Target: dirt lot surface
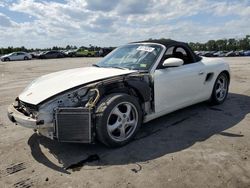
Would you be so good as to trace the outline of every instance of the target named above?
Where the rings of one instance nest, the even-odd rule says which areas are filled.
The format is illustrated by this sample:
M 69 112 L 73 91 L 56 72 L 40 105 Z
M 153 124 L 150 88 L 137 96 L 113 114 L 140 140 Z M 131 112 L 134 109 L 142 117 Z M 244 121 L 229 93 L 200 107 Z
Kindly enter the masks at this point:
M 250 58 L 224 58 L 230 63 L 232 74 L 230 89 L 230 93 L 227 100 L 223 105 L 210 107 L 205 103 L 198 104 L 154 120 L 144 125 L 134 141 L 127 146 L 117 149 L 108 149 L 101 144 L 89 145 L 60 143 L 38 136 L 28 129 L 13 125 L 6 116 L 6 108 L 24 88 L 30 81 L 39 76 L 59 70 L 86 66 L 99 60 L 95 58 L 85 58 L 45 60 L 37 60 L 16 62 L 0 63 L 0 187 L 15 187 L 19 188 L 32 187 L 59 187 L 63 188 L 88 187 L 196 187 L 250 187 Z M 66 170 L 67 166 L 80 162 L 82 166 L 70 170 Z

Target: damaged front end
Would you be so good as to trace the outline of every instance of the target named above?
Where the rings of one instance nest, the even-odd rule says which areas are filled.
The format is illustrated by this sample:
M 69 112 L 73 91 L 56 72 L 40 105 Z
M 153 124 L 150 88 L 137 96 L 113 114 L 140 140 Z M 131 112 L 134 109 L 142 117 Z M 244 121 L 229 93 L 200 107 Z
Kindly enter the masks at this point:
M 17 124 L 25 127 L 34 129 L 38 133 L 51 139 L 61 142 L 92 143 L 95 141 L 95 119 L 96 113 L 95 111 L 99 103 L 105 96 L 116 93 L 126 93 L 137 98 L 140 103 L 143 115 L 147 115 L 153 112 L 154 109 L 152 88 L 149 74 L 145 73 L 136 73 L 134 74 L 124 75 L 110 78 L 87 84 L 87 85 L 77 87 L 51 97 L 42 102 L 37 105 L 28 104 L 17 98 L 14 104 L 9 107 L 8 112 L 9 119 Z
M 38 133 L 51 139 L 57 140 L 61 142 L 69 142 L 90 143 L 93 141 L 92 124 L 92 108 L 95 104 L 99 97 L 99 93 L 98 89 L 94 88 L 84 87 L 65 92 L 54 97 L 50 98 L 38 105 L 33 105 L 26 103 L 22 101 L 17 98 L 14 104 L 10 105 L 8 109 L 8 116 L 11 121 L 17 124 L 25 127 L 34 129 Z

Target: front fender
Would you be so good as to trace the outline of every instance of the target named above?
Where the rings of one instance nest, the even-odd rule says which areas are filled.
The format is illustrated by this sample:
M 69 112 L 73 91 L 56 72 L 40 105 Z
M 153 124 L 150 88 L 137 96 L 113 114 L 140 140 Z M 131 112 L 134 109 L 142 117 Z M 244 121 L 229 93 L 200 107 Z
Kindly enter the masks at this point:
M 137 93 L 142 98 L 143 102 L 146 102 L 150 100 L 151 98 L 151 88 L 150 88 L 148 83 L 144 81 L 134 80 L 128 80 L 127 82 L 128 86 L 134 89 Z

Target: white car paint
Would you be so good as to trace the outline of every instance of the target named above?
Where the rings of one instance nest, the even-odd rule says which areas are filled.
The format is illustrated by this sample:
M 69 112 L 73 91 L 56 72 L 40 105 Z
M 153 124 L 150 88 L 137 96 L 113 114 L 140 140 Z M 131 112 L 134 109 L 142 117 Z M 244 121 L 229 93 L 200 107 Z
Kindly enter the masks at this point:
M 180 66 L 184 64 L 184 61 L 183 60 L 178 58 L 172 58 L 174 57 L 170 58 L 169 58 L 164 61 L 163 64 L 164 67 L 175 67 Z
M 155 70 L 154 74 L 152 75 L 154 79 L 154 85 L 155 107 L 155 113 L 149 114 L 144 118 L 144 122 L 147 122 L 161 116 L 196 103 L 208 100 L 211 96 L 215 80 L 221 72 L 225 70 L 231 72 L 228 64 L 223 61 L 225 60 L 218 58 L 207 58 L 203 57 L 201 61 L 195 63 L 184 65 L 177 67 Z M 213 73 L 212 79 L 206 82 L 205 79 L 207 73 Z
M 49 74 L 41 77 L 35 80 L 19 95 L 19 99 L 24 102 L 31 104 L 36 105 L 45 100 L 55 95 L 72 88 L 85 84 L 95 81 L 111 77 L 128 74 L 137 71 L 129 70 L 125 70 L 114 68 L 109 68 L 89 67 L 80 68 L 61 71 Z
M 197 63 L 193 63 L 193 64 L 176 67 L 156 70 L 154 76 L 154 82 L 155 104 L 155 109 L 156 113 L 160 112 L 167 109 L 172 109 L 177 106 L 181 106 L 190 103 L 200 95 L 200 92 L 203 87 L 203 82 L 205 79 L 204 69 L 204 64 L 201 62 Z M 203 74 L 199 74 L 199 72 L 203 72 Z
M 32 57 L 31 55 L 25 52 L 12 52 L 14 53 L 7 54 L 3 56 L 1 56 L 1 60 L 4 61 L 5 61 L 6 57 L 7 58 L 12 61 L 15 60 L 25 60 L 27 57 L 27 59 L 31 59 Z
M 144 123 L 163 115 L 187 106 L 203 101 L 207 100 L 210 98 L 215 80 L 220 72 L 224 70 L 229 71 L 229 67 L 222 59 L 216 58 L 204 58 L 199 62 L 170 68 L 155 70 L 151 75 L 154 80 L 155 112 L 144 117 Z M 49 98 L 60 93 L 72 88 L 95 81 L 115 76 L 123 75 L 135 72 L 137 72 L 132 70 L 125 70 L 113 68 L 87 67 L 83 68 L 72 69 L 53 73 L 43 76 L 35 80 L 19 95 L 19 99 L 24 102 L 31 104 L 36 105 Z M 210 72 L 214 72 L 213 79 L 208 82 L 204 82 L 206 74 Z
M 170 59 L 174 65 L 181 65 L 176 67 L 169 67 L 161 69 L 157 69 L 158 64 L 166 51 L 163 50 L 148 74 L 144 75 L 149 79 L 145 82 L 150 82 L 151 90 L 154 93 L 151 101 L 144 102 L 146 115 L 143 118 L 143 122 L 147 122 L 161 116 L 174 111 L 193 104 L 204 101 L 209 99 L 212 93 L 215 80 L 222 71 L 226 71 L 230 73 L 229 65 L 221 59 L 215 58 L 207 58 L 203 57 L 199 62 L 184 65 L 176 64 L 174 58 Z M 22 117 L 15 114 L 15 117 L 21 125 L 28 127 L 32 127 L 39 130 L 39 132 L 53 139 L 53 123 L 54 117 L 53 115 L 54 109 L 58 107 L 58 101 L 64 101 L 67 107 L 80 107 L 78 106 L 74 106 L 74 102 L 65 91 L 72 89 L 78 86 L 82 86 L 112 77 L 133 73 L 138 71 L 130 70 L 124 70 L 115 68 L 87 67 L 85 68 L 81 68 L 62 71 L 46 75 L 39 78 L 32 82 L 19 96 L 20 101 L 30 104 L 36 105 L 50 98 L 52 99 L 39 106 L 39 110 L 35 112 L 35 118 L 37 118 L 34 126 L 34 122 L 28 120 L 33 118 L 32 117 L 26 116 Z M 206 79 L 207 73 L 212 73 L 212 77 L 207 82 Z M 8 113 L 12 113 L 16 110 L 12 108 Z M 41 125 L 36 123 L 41 121 L 45 124 Z M 52 97 L 58 94 L 62 94 L 56 97 Z

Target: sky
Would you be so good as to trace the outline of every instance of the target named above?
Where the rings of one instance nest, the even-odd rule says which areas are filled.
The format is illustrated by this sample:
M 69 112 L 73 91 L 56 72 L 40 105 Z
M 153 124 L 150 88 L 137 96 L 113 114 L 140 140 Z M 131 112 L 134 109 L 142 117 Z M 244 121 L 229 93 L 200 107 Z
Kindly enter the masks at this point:
M 113 46 L 117 46 L 134 41 L 143 40 L 151 38 L 169 38 L 180 41 L 189 42 L 205 42 L 211 39 L 232 38 L 241 38 L 250 33 L 250 0 L 55 0 L 51 1 L 47 0 L 0 0 L 0 47 L 15 46 L 24 46 L 28 48 L 42 48 L 46 47 L 71 45 L 82 46 L 95 45 L 104 47 Z

